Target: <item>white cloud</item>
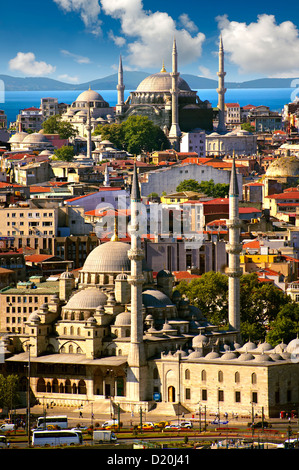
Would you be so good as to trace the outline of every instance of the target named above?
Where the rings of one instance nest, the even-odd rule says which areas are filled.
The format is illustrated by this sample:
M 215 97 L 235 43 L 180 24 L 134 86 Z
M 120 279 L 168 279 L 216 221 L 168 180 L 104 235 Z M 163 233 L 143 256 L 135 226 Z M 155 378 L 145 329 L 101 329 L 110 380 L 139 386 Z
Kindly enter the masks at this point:
M 201 74 L 201 76 L 207 78 L 211 78 L 215 79 L 215 75 L 213 74 L 212 73 L 209 68 L 208 68 L 204 66 L 199 66 L 199 70 Z
M 77 76 L 70 76 L 67 74 L 62 74 L 63 75 L 59 75 L 58 79 L 59 77 L 60 80 L 72 83 L 78 83 L 79 80 Z
M 257 74 L 265 75 L 269 77 L 295 77 L 299 76 L 299 32 L 296 26 L 290 21 L 286 21 L 278 25 L 274 15 L 261 14 L 257 17 L 257 21 L 249 24 L 233 21 L 229 21 L 227 15 L 219 16 L 216 19 L 223 38 L 224 49 L 232 63 L 238 66 L 241 74 Z
M 57 5 L 66 12 L 71 12 L 73 11 L 80 14 L 80 16 L 85 25 L 93 34 L 97 35 L 101 33 L 101 22 L 98 17 L 100 13 L 101 9 L 98 0 L 53 0 Z
M 179 19 L 181 23 L 186 29 L 192 33 L 192 32 L 196 32 L 198 29 L 194 22 L 189 18 L 188 14 L 183 13 L 183 14 L 180 15 Z
M 90 59 L 87 57 L 82 56 L 71 52 L 67 50 L 61 50 L 61 53 L 66 56 L 68 56 L 74 59 L 77 63 L 82 64 L 86 64 L 90 63 Z
M 126 42 L 126 39 L 123 37 L 119 36 L 115 36 L 112 30 L 110 30 L 109 33 L 109 37 L 115 44 L 116 45 L 120 47 L 124 46 Z
M 9 66 L 11 70 L 17 71 L 30 76 L 42 76 L 50 74 L 56 71 L 56 67 L 49 64 L 43 61 L 36 61 L 34 53 L 30 52 L 26 53 L 18 52 L 15 58 L 11 59 L 9 62 Z
M 201 56 L 203 42 L 205 38 L 204 34 L 198 32 L 194 37 L 187 31 L 186 27 L 182 29 L 177 29 L 176 24 L 172 17 L 166 13 L 158 11 L 154 12 L 143 10 L 142 0 L 101 0 L 101 4 L 103 12 L 111 17 L 120 21 L 122 35 L 132 42 L 128 42 L 128 56 L 125 60 L 133 66 L 143 67 L 158 66 L 164 61 L 169 64 L 171 63 L 171 54 L 173 38 L 176 37 L 180 65 L 192 62 Z M 188 22 L 188 28 L 192 27 L 194 29 L 195 26 L 185 14 L 183 20 Z

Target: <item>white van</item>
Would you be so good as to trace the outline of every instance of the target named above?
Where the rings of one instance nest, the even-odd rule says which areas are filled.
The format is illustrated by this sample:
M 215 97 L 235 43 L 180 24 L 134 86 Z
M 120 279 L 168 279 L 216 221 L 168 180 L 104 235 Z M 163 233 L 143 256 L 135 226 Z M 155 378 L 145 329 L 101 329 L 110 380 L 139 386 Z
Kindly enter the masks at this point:
M 118 426 L 118 420 L 116 419 L 114 420 L 109 420 L 105 422 L 102 424 L 102 428 L 105 428 L 113 426 Z

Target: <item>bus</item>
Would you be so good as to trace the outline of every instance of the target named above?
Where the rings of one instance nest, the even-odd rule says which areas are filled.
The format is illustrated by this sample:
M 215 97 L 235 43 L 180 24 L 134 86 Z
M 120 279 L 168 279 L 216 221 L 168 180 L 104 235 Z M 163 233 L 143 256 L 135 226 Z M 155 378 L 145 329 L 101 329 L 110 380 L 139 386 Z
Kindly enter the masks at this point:
M 67 429 L 68 427 L 68 418 L 66 415 L 56 416 L 50 415 L 48 416 L 42 416 L 37 418 L 37 428 L 40 429 L 54 429 L 56 426 L 62 429 Z
M 8 448 L 9 446 L 9 444 L 7 440 L 7 437 L 3 435 L 0 435 L 0 448 Z
M 33 431 L 32 440 L 32 446 L 35 447 L 53 446 L 70 445 L 70 446 L 75 445 L 83 445 L 83 439 L 81 431 L 67 430 L 55 430 L 41 431 Z

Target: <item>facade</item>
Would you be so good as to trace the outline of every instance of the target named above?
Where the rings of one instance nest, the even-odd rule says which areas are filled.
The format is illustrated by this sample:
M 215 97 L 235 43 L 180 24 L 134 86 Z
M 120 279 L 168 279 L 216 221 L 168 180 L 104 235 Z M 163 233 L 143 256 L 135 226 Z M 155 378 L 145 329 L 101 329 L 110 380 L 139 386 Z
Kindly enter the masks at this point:
M 20 132 L 30 130 L 34 132 L 38 132 L 42 127 L 43 117 L 42 112 L 40 108 L 32 107 L 21 110 L 20 109 L 20 113 L 17 115 L 16 126 L 16 127 L 19 131 Z
M 196 153 L 198 157 L 203 158 L 205 158 L 206 154 L 206 136 L 205 132 L 201 131 L 196 132 L 182 133 L 181 139 L 180 142 L 180 152 L 192 152 Z
M 225 122 L 227 127 L 230 128 L 230 127 L 234 127 L 239 124 L 240 124 L 241 120 L 241 109 L 239 103 L 226 103 L 225 106 Z
M 43 120 L 47 120 L 50 117 L 59 114 L 58 102 L 57 98 L 50 97 L 46 97 L 41 99 L 41 105 L 40 107 Z
M 206 135 L 206 157 L 217 156 L 232 155 L 234 152 L 236 156 L 243 155 L 253 155 L 257 153 L 257 136 L 245 130 L 235 129 L 235 130 L 221 134 L 217 132 L 213 132 Z

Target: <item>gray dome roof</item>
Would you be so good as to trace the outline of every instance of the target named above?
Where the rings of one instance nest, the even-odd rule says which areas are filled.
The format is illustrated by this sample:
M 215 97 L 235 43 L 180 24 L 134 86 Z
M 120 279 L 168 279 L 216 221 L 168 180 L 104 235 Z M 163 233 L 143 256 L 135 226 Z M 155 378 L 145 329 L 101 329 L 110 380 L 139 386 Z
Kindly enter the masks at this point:
M 161 72 L 153 74 L 147 77 L 141 82 L 137 88 L 136 92 L 169 92 L 172 88 L 172 78 L 171 73 L 161 71 Z M 185 91 L 191 91 L 190 87 L 184 79 L 180 75 L 178 78 L 178 89 Z
M 253 360 L 254 358 L 254 356 L 252 354 L 248 353 L 244 353 L 242 354 L 236 359 L 242 361 L 246 361 Z
M 215 351 L 213 351 L 209 353 L 205 356 L 205 359 L 215 359 L 221 357 L 218 355 L 220 354 Z
M 104 101 L 101 95 L 97 92 L 89 89 L 83 92 L 77 97 L 76 101 L 79 102 L 98 101 Z
M 130 261 L 128 257 L 128 252 L 130 249 L 130 245 L 122 242 L 116 241 L 111 241 L 106 243 L 105 243 L 98 246 L 88 255 L 82 268 L 81 272 L 98 273 L 114 273 L 118 272 L 121 273 L 122 271 L 126 272 L 130 272 L 131 266 Z
M 70 310 L 76 310 L 95 309 L 101 305 L 105 305 L 107 301 L 107 296 L 96 287 L 90 287 L 81 290 L 73 295 L 69 300 L 64 308 Z
M 66 271 L 64 272 L 60 275 L 60 279 L 74 279 L 74 274 L 70 271 Z
M 28 136 L 28 133 L 24 132 L 17 132 L 10 137 L 9 142 L 10 143 L 19 143 L 23 141 L 26 136 Z
M 196 350 L 196 351 L 191 352 L 188 357 L 188 359 L 192 359 L 201 358 L 203 357 L 203 355 L 200 351 Z
M 266 172 L 266 177 L 293 177 L 299 175 L 299 161 L 298 157 L 294 156 L 285 156 L 276 159 L 270 164 Z
M 37 133 L 31 133 L 33 134 L 29 134 L 23 139 L 23 143 L 49 143 L 49 141 L 43 134 Z
M 126 311 L 117 315 L 114 325 L 117 326 L 126 326 L 131 325 L 131 313 L 127 311 Z
M 286 352 L 291 354 L 295 351 L 299 352 L 299 339 L 298 337 L 289 342 L 288 346 L 287 344 Z
M 157 290 L 151 289 L 147 289 L 149 290 L 145 290 L 142 294 L 142 301 L 145 307 L 155 307 L 160 308 L 168 306 L 173 306 L 173 304 L 169 297 L 164 294 L 163 292 Z
M 221 356 L 221 360 L 232 360 L 237 358 L 238 357 L 237 354 L 231 351 L 227 351 Z
M 201 334 L 195 336 L 192 341 L 192 347 L 199 347 L 203 345 L 208 343 L 208 340 L 206 336 Z

